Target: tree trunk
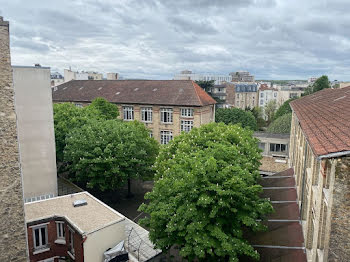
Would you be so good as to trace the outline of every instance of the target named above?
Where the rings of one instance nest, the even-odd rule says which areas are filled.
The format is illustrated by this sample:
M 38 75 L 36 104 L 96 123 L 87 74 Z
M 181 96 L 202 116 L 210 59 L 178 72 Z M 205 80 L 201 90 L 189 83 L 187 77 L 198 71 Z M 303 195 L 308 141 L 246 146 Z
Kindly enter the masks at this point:
M 131 191 L 131 180 L 132 179 L 128 178 L 128 191 L 127 198 L 131 198 L 134 197 L 134 196 Z

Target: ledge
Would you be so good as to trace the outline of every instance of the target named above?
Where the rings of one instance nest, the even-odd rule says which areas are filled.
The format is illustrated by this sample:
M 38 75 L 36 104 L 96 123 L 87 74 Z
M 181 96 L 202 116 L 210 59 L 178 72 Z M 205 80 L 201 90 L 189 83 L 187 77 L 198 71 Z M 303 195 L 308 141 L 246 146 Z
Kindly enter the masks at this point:
M 43 249 L 38 249 L 34 251 L 33 250 L 33 255 L 34 255 L 46 252 L 50 250 L 50 248 L 45 248 Z
M 65 245 L 66 243 L 65 239 L 57 239 L 57 241 L 56 239 L 54 243 L 58 244 Z
M 75 260 L 75 256 L 69 251 L 67 251 L 68 255 L 74 260 Z

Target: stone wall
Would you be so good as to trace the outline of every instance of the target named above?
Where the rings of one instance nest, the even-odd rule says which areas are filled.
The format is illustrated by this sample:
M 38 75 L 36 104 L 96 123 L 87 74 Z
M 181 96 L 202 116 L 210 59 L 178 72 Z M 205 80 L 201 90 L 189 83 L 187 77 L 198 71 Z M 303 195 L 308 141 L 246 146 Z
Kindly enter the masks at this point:
M 0 215 L 1 219 L 0 228 L 0 261 L 27 261 L 26 242 L 26 234 L 24 218 L 22 182 L 20 169 L 17 138 L 16 117 L 14 106 L 14 94 L 12 82 L 12 74 L 10 58 L 9 39 L 9 24 L 0 17 L 0 172 L 1 176 L 0 183 Z
M 346 262 L 350 261 L 350 157 L 345 158 L 340 158 L 336 168 L 334 185 L 333 198 L 333 202 L 331 218 L 331 222 L 330 237 L 329 246 L 328 261 Z

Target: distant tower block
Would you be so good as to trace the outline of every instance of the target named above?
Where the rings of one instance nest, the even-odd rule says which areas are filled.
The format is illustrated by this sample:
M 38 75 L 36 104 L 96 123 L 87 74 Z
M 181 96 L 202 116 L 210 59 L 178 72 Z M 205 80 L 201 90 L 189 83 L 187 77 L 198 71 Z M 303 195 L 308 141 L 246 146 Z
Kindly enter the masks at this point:
M 119 76 L 119 74 L 117 73 L 107 73 L 107 80 L 118 80 Z

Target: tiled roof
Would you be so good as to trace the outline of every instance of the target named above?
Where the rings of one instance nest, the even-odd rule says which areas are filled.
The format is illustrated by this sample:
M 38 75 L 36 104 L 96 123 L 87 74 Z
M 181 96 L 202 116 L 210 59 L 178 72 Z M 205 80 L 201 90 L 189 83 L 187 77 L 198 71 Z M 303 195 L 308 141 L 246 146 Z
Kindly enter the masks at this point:
M 102 97 L 109 101 L 114 103 L 160 105 L 198 106 L 202 106 L 214 104 L 217 102 L 207 94 L 204 90 L 191 80 L 97 80 L 73 80 L 58 86 L 53 92 L 53 101 L 62 102 L 90 102 L 97 97 Z
M 324 155 L 332 153 L 346 151 L 350 150 L 350 86 L 338 89 L 325 89 L 310 95 L 301 98 L 291 102 L 290 104 L 300 123 L 302 129 L 314 153 L 318 156 Z
M 269 87 L 265 84 L 262 84 L 259 89 L 259 91 L 264 91 L 268 90 L 279 91 L 277 89 Z

